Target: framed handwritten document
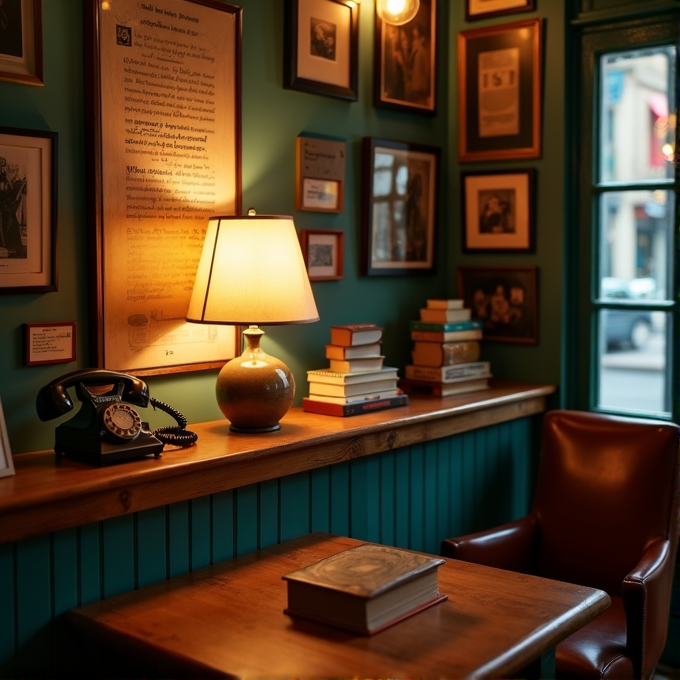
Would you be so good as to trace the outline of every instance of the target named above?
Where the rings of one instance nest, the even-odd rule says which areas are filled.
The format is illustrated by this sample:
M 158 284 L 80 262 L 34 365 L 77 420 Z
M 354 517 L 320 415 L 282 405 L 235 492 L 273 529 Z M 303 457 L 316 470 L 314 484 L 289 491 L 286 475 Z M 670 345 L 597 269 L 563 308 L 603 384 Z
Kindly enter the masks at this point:
M 241 176 L 240 126 L 241 8 L 216 0 L 87 0 L 85 13 L 86 87 L 89 162 L 89 214 L 92 225 L 91 253 L 92 347 L 98 366 L 145 375 L 219 367 L 237 352 L 236 328 L 188 324 L 185 318 L 206 230 L 211 214 L 240 214 Z

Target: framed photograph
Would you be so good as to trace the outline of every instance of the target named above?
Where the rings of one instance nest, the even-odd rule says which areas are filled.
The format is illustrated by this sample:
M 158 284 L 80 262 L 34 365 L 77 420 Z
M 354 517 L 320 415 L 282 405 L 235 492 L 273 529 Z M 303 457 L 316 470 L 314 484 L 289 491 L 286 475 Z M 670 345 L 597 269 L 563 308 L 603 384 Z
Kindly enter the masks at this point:
M 3 0 L 0 4 L 0 80 L 40 86 L 44 83 L 43 74 L 42 0 Z
M 155 0 L 151 3 L 123 0 L 107 3 L 89 0 L 84 4 L 85 48 L 85 86 L 89 216 L 91 226 L 91 248 L 92 362 L 99 367 L 143 375 L 216 368 L 235 355 L 240 346 L 235 328 L 187 323 L 185 319 L 210 215 L 238 215 L 241 211 L 241 8 L 218 0 Z
M 459 79 L 458 86 L 459 141 L 459 157 L 462 162 L 538 158 L 541 154 L 541 19 L 533 19 L 460 32 L 458 36 Z
M 0 293 L 38 293 L 57 291 L 57 132 L 0 127 Z
M 362 153 L 363 176 L 362 215 L 362 274 L 370 275 L 433 274 L 435 269 L 435 247 L 440 148 L 396 141 L 364 137 Z
M 299 135 L 296 141 L 296 210 L 334 213 L 343 212 L 346 147 L 345 141 L 304 135 Z
M 483 322 L 483 340 L 516 343 L 537 344 L 538 338 L 537 268 L 533 266 L 503 267 L 464 266 L 458 268 L 458 296 L 464 300 L 464 306 L 472 309 L 472 318 Z
M 339 280 L 344 277 L 344 232 L 340 230 L 301 230 L 300 237 L 303 255 L 310 281 L 318 281 Z
M 1 400 L 0 401 L 0 477 L 10 476 L 15 474 L 15 469 L 9 443 L 8 435 L 3 412 Z
M 482 19 L 517 13 L 532 11 L 536 10 L 536 0 L 466 0 L 466 21 Z
M 527 252 L 533 250 L 534 228 L 534 203 L 535 169 L 511 171 L 462 173 L 462 193 L 463 250 L 468 251 L 512 250 L 519 252 Z
M 285 0 L 284 11 L 284 88 L 356 101 L 358 94 L 358 50 L 359 4 L 351 0 Z
M 409 22 L 400 26 L 387 25 L 376 15 L 375 22 L 376 30 L 375 47 L 374 106 L 423 113 L 434 114 L 436 109 L 436 0 L 421 0 L 417 15 Z
M 24 365 L 30 366 L 72 362 L 76 360 L 76 322 L 55 322 L 50 324 L 38 323 L 31 323 L 23 324 L 24 348 Z

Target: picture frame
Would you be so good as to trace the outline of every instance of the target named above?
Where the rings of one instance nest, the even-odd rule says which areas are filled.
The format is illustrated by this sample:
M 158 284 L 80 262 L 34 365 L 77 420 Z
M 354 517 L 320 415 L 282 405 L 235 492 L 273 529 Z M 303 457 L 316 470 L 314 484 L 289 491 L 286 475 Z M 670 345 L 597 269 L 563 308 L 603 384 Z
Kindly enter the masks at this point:
M 15 470 L 12 454 L 11 452 L 1 399 L 0 400 L 0 478 L 15 475 Z
M 303 256 L 310 281 L 320 281 L 341 280 L 344 276 L 344 232 L 340 230 L 323 230 L 307 229 L 299 232 Z
M 40 86 L 44 85 L 43 61 L 42 0 L 4 0 L 0 9 L 0 80 L 30 85 Z
M 362 275 L 413 275 L 433 274 L 435 270 L 435 256 L 439 169 L 441 151 L 440 147 L 368 137 L 364 137 L 362 144 L 363 187 L 362 200 Z
M 304 134 L 297 137 L 296 142 L 296 209 L 300 211 L 308 211 L 332 213 L 339 213 L 343 212 L 344 196 L 346 149 L 346 141 Z
M 42 293 L 57 291 L 57 149 L 58 133 L 50 131 L 0 127 L 0 225 L 0 293 Z
M 421 0 L 419 9 L 414 19 L 400 26 L 389 25 L 375 14 L 374 106 L 379 107 L 434 115 L 436 111 L 436 0 Z
M 522 13 L 536 10 L 536 0 L 466 0 L 465 9 L 465 18 L 467 22 L 475 20 L 484 19 L 517 13 Z
M 284 0 L 284 64 L 283 85 L 286 89 L 356 101 L 358 97 L 359 4 L 351 0 Z
M 156 0 L 152 3 L 118 0 L 105 11 L 98 0 L 87 0 L 84 5 L 86 146 L 88 217 L 90 225 L 91 361 L 101 368 L 123 371 L 141 376 L 218 368 L 240 351 L 240 341 L 235 327 L 186 323 L 186 314 L 210 216 L 241 214 L 241 8 L 218 0 Z M 172 60 L 167 59 L 167 49 L 178 50 Z
M 536 18 L 511 23 L 463 31 L 458 34 L 458 77 L 459 157 L 460 162 L 541 158 L 541 61 L 542 25 L 540 19 Z
M 536 171 L 532 168 L 528 169 L 488 172 L 469 172 L 461 173 L 461 182 L 463 238 L 463 251 L 468 252 L 478 252 L 499 250 L 519 252 L 530 252 L 534 250 L 535 221 L 534 204 Z
M 69 363 L 76 360 L 76 324 L 74 320 L 69 322 L 37 323 L 23 323 L 24 355 L 24 365 L 28 366 L 57 364 L 58 363 Z
M 537 266 L 527 266 L 505 267 L 501 266 L 460 266 L 458 270 L 458 296 L 464 300 L 464 306 L 471 309 L 472 319 L 483 321 L 483 337 L 485 341 L 532 344 L 538 344 L 538 305 Z

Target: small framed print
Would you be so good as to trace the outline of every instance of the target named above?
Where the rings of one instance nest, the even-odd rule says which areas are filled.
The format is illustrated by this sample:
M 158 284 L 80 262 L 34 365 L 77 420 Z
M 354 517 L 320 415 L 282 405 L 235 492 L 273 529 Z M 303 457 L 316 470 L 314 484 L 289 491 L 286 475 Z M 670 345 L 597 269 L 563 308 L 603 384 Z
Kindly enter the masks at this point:
M 301 230 L 300 235 L 303 255 L 310 281 L 341 280 L 344 275 L 344 232 L 340 230 Z
M 31 323 L 23 324 L 24 336 L 24 365 L 31 366 L 74 362 L 76 358 L 76 322 L 56 322 L 49 324 Z
M 538 344 L 538 335 L 537 268 L 533 266 L 507 267 L 464 266 L 458 268 L 458 296 L 464 300 L 464 306 L 471 309 L 472 318 L 483 322 L 483 336 L 485 340 L 514 343 Z
M 3 0 L 0 4 L 0 80 L 39 86 L 43 86 L 43 44 L 42 21 L 42 0 Z
M 1 400 L 0 401 L 0 477 L 10 476 L 15 474 L 15 469 L 9 443 L 8 435 L 3 412 Z
M 285 0 L 284 11 L 284 88 L 345 99 L 353 101 L 357 100 L 358 58 L 359 3 L 349 0 Z
M 296 210 L 335 213 L 341 213 L 343 209 L 345 167 L 346 145 L 344 141 L 301 135 L 296 140 Z
M 474 251 L 510 250 L 520 252 L 528 252 L 534 250 L 534 204 L 535 169 L 511 171 L 462 173 L 463 250 Z
M 533 11 L 536 9 L 536 0 L 465 0 L 466 21 L 482 19 L 517 13 Z

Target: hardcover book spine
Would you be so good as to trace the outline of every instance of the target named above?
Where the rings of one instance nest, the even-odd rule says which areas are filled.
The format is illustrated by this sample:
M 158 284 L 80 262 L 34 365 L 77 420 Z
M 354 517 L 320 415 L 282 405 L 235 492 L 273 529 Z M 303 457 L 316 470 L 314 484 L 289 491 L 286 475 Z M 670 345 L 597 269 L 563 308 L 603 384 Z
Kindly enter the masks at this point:
M 419 365 L 440 366 L 446 366 L 477 361 L 480 355 L 480 344 L 476 341 L 463 341 L 438 344 L 436 343 L 428 343 L 436 345 L 436 349 L 416 344 L 412 353 L 413 364 Z
M 483 329 L 483 322 L 479 320 L 468 320 L 470 321 L 465 321 L 446 323 L 434 323 L 419 321 L 410 321 L 410 330 L 417 331 L 426 331 L 445 332 L 478 329 Z
M 488 376 L 490 368 L 489 362 L 477 362 L 473 363 L 441 367 L 432 367 L 413 365 L 407 365 L 405 371 L 405 377 L 408 379 L 434 381 L 443 382 L 461 380 L 469 378 L 479 378 Z
M 364 402 L 342 405 L 316 401 L 311 398 L 303 397 L 303 411 L 310 412 L 321 414 L 344 417 L 393 408 L 406 405 L 409 403 L 408 395 L 404 394 L 382 400 Z

